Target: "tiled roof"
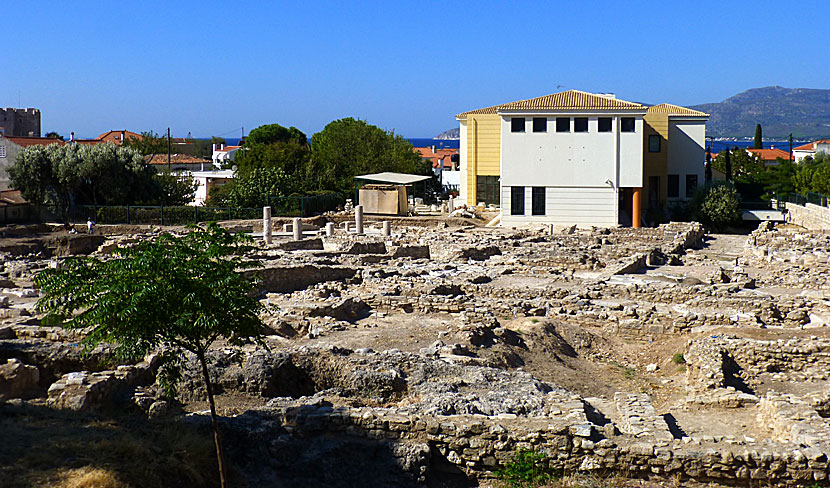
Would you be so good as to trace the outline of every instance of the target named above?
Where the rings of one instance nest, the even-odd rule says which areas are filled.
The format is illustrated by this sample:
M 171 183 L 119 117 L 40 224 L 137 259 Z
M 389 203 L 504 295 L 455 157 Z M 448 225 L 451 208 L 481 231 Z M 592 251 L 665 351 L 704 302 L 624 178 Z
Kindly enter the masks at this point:
M 5 204 L 24 204 L 28 202 L 23 198 L 20 190 L 2 190 L 0 193 L 0 205 Z
M 225 146 L 224 149 L 221 149 L 217 148 L 216 151 L 219 152 L 228 152 L 239 149 L 242 147 L 240 146 Z
M 205 164 L 209 166 L 213 163 L 211 161 L 184 154 L 172 154 L 170 160 L 171 164 Z M 167 154 L 162 154 L 148 155 L 144 156 L 145 162 L 154 165 L 167 165 Z
M 504 110 L 626 110 L 645 110 L 645 105 L 614 98 L 610 96 L 595 94 L 577 90 L 569 90 L 540 97 L 487 107 L 458 114 L 456 117 L 463 118 L 470 114 L 495 114 Z
M 779 158 L 786 160 L 790 159 L 790 154 L 786 151 L 779 149 L 772 148 L 770 149 L 763 149 L 747 148 L 746 150 L 751 153 L 757 155 L 761 160 L 766 161 L 773 161 Z
M 707 117 L 710 115 L 709 114 L 684 107 L 666 103 L 665 103 L 649 107 L 647 113 L 674 115 L 686 116 Z
M 498 107 L 498 111 L 517 110 L 591 110 L 595 109 L 602 110 L 642 110 L 647 109 L 644 105 L 610 97 L 576 90 L 570 90 L 540 97 L 508 103 Z
M 812 142 L 807 144 L 793 148 L 793 151 L 814 151 L 815 149 L 815 143 Z
M 62 145 L 66 144 L 65 142 L 55 138 L 35 137 L 17 136 L 12 137 L 3 137 L 6 139 L 22 147 L 27 147 L 37 145 L 46 146 L 51 144 L 55 144 Z
M 125 130 L 110 130 L 100 135 L 95 139 L 99 140 L 120 143 L 123 133 L 123 139 L 126 140 L 132 137 L 133 138 L 140 139 L 143 137 L 139 134 L 131 131 Z

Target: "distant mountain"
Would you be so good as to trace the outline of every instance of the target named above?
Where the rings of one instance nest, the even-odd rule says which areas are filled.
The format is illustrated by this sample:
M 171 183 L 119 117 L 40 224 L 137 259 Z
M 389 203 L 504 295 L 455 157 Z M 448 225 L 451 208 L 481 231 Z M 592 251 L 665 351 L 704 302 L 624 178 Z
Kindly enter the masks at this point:
M 710 103 L 693 106 L 691 108 L 711 114 L 707 127 L 707 134 L 723 137 L 753 137 L 756 124 L 761 123 L 764 138 L 784 139 L 792 132 L 795 139 L 817 139 L 830 136 L 830 90 L 797 88 L 791 89 L 775 86 L 747 90 L 718 103 Z
M 453 140 L 460 139 L 460 128 L 454 128 L 443 132 L 436 136 L 435 139 L 444 140 Z

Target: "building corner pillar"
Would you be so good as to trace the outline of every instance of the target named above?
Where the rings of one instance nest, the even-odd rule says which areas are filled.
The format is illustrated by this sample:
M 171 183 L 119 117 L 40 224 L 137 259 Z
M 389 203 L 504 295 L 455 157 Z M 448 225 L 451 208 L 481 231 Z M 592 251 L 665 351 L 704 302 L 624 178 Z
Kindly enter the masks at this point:
M 641 228 L 641 197 L 642 187 L 632 188 L 632 228 Z

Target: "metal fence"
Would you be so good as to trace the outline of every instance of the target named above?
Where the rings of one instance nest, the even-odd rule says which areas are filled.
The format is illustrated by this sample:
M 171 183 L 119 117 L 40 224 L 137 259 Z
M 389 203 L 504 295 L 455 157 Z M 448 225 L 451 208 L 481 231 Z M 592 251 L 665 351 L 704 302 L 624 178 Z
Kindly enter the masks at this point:
M 113 206 L 76 205 L 67 209 L 57 206 L 41 206 L 40 221 L 52 221 L 67 222 L 71 224 L 84 224 L 90 218 L 99 224 L 185 225 L 211 221 L 230 220 L 246 220 L 262 218 L 262 208 L 245 208 L 186 206 L 139 206 L 133 205 Z M 268 203 L 272 208 L 272 217 L 307 217 L 334 209 L 343 202 L 339 194 L 322 194 L 307 196 L 285 197 L 268 197 Z
M 808 203 L 824 207 L 830 207 L 830 196 L 813 192 L 807 192 L 805 196 L 797 193 L 788 193 L 781 197 L 780 201 L 798 204 L 803 206 Z
M 329 211 L 334 210 L 339 206 L 343 205 L 344 201 L 343 197 L 335 192 L 315 195 L 279 197 L 268 197 L 265 204 L 272 207 L 272 215 L 276 216 L 295 217 L 308 217 Z

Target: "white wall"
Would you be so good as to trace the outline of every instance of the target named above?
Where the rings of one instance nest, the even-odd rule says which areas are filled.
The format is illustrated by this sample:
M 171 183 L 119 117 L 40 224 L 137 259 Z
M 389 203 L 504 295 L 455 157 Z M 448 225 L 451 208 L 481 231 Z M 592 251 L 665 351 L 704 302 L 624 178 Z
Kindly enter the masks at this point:
M 534 134 L 532 127 L 532 115 L 526 115 L 526 131 L 522 133 L 511 132 L 511 117 L 520 115 L 502 115 L 501 176 L 502 222 L 507 225 L 525 223 L 543 223 L 612 226 L 618 225 L 618 187 L 643 187 L 643 115 L 597 114 L 577 114 L 548 115 L 547 132 Z M 556 133 L 555 117 L 588 117 L 588 133 L 573 132 L 574 123 L 571 119 L 571 132 Z M 544 216 L 531 216 L 532 186 L 546 186 L 546 207 Z M 511 216 L 511 186 L 524 186 L 526 203 L 524 216 Z M 633 116 L 635 120 L 635 132 L 619 132 L 620 116 Z M 612 132 L 598 132 L 598 117 L 612 117 Z
M 467 202 L 467 173 L 468 169 L 467 164 L 468 164 L 467 143 L 467 125 L 466 121 L 460 121 L 460 141 L 459 172 L 460 170 L 459 181 L 460 185 L 459 190 L 459 195 L 458 197 L 461 202 Z
M 545 216 L 532 216 L 532 187 L 525 187 L 524 215 L 511 215 L 511 187 L 503 185 L 501 189 L 502 213 L 502 223 L 506 225 L 545 224 L 589 226 L 610 227 L 618 225 L 618 203 L 617 191 L 609 187 L 546 187 L 545 196 Z
M 667 160 L 667 174 L 679 174 L 679 198 L 669 198 L 670 201 L 686 199 L 686 175 L 693 174 L 698 175 L 698 187 L 702 186 L 705 182 L 705 120 L 683 120 L 669 119 L 669 132 Z

